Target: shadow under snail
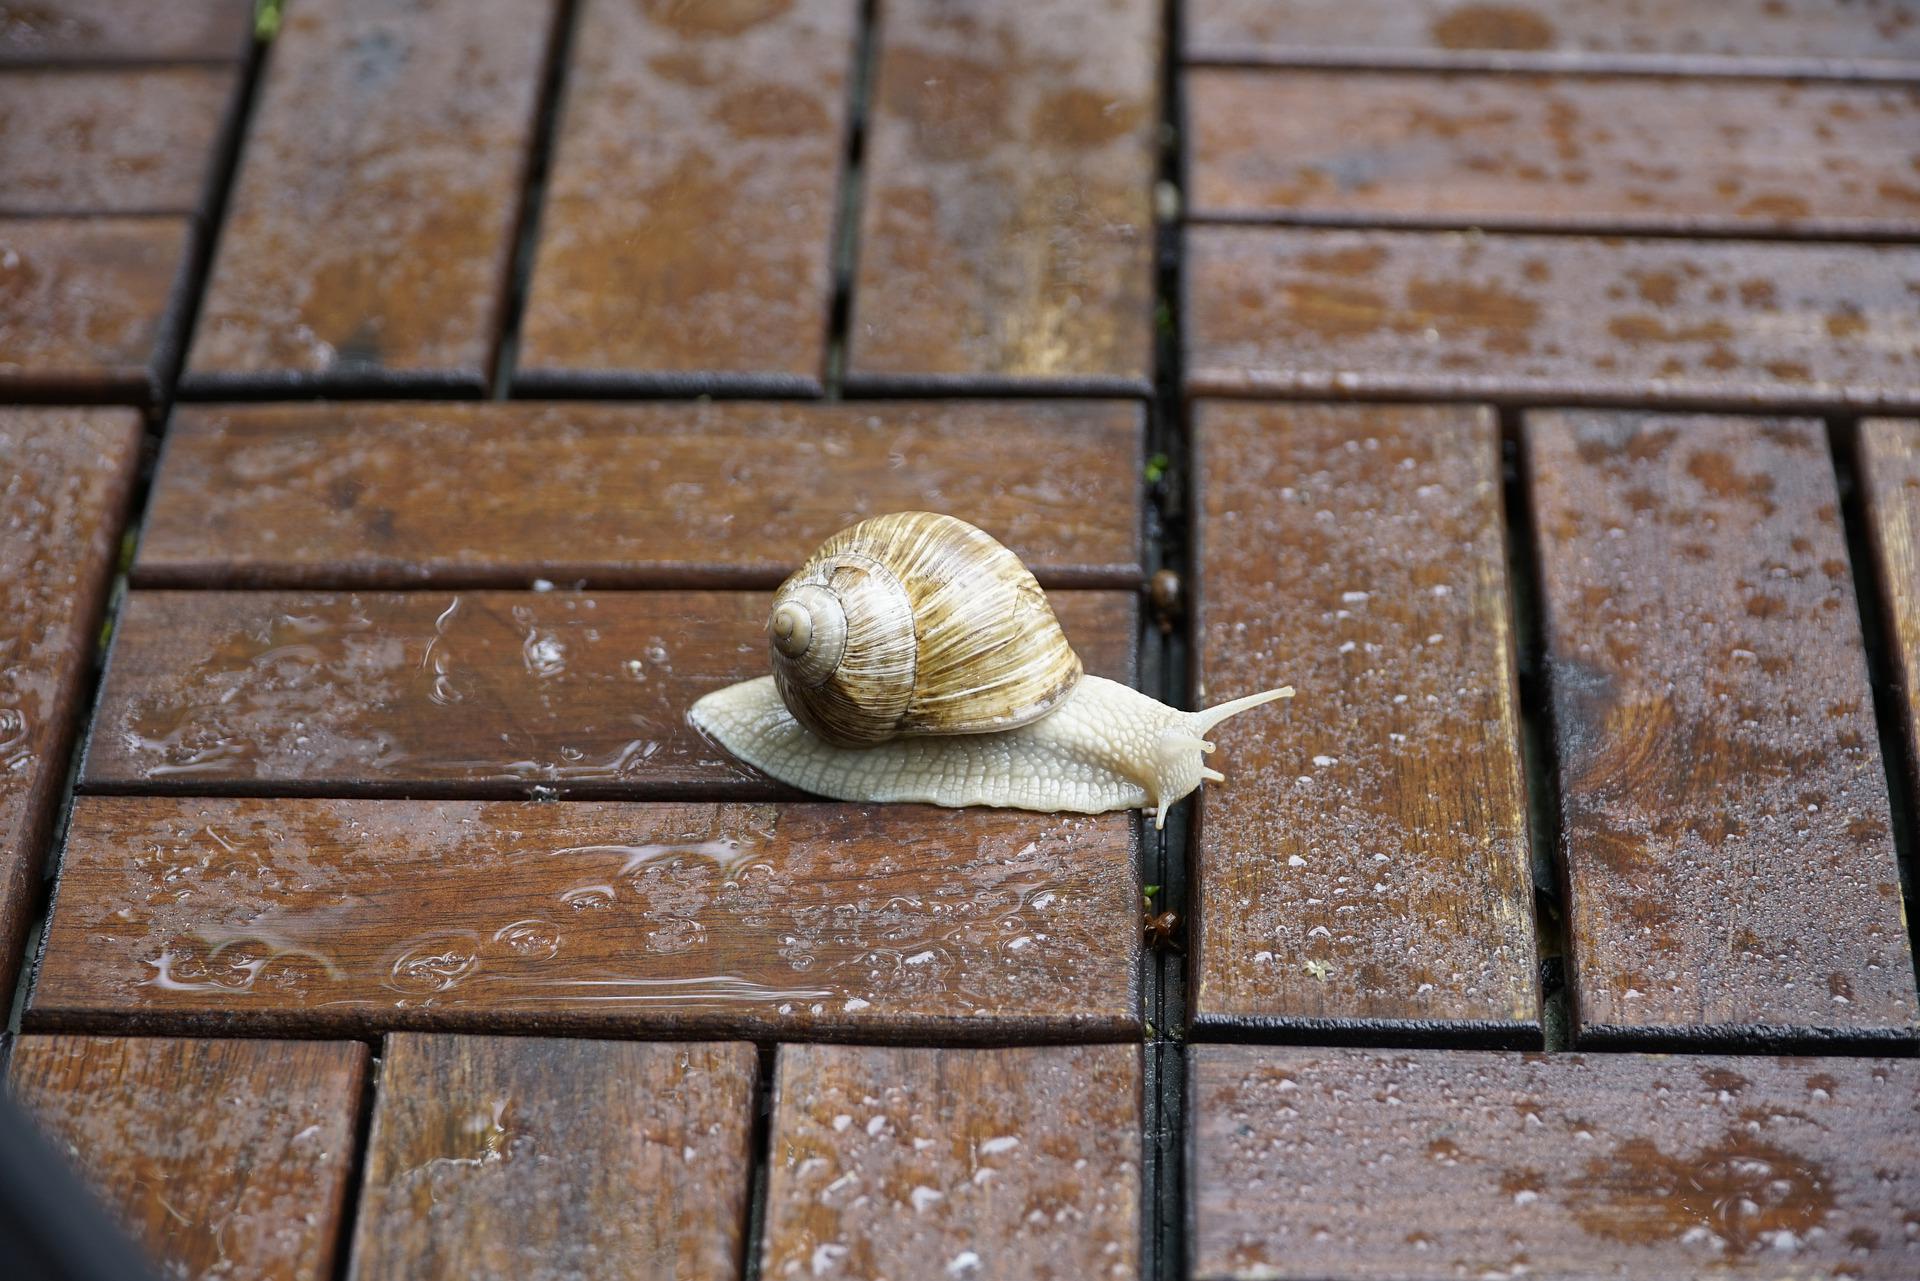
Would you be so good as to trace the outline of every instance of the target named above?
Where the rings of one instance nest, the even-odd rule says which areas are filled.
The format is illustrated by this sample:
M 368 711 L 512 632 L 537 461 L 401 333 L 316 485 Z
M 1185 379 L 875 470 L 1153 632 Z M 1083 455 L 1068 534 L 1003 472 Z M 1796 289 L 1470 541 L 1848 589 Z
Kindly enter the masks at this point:
M 870 518 L 833 535 L 777 591 L 767 627 L 774 674 L 712 692 L 694 703 L 689 719 L 734 755 L 781 782 L 835 799 L 1094 813 L 1147 807 L 1163 827 L 1167 809 L 1206 781 L 1225 781 L 1201 759 L 1215 749 L 1205 736 L 1226 718 L 1293 693 L 1290 687 L 1264 691 L 1196 712 L 1177 711 L 1125 685 L 1084 673 L 1041 588 L 1019 559 L 986 533 L 952 516 L 912 511 Z

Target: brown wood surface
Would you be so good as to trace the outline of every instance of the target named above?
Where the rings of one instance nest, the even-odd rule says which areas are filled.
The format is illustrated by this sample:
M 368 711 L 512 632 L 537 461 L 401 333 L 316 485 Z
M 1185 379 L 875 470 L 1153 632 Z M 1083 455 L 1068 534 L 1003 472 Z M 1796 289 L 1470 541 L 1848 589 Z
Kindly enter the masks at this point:
M 1541 400 L 1595 399 L 1706 403 L 1735 407 L 1920 405 L 1920 251 L 1907 246 L 1662 240 L 1207 226 L 1188 233 L 1186 367 L 1190 392 L 1227 395 L 1379 394 Z
M 331 1277 L 348 1179 L 354 1164 L 367 1050 L 362 1044 L 278 1041 L 141 1039 L 27 1035 L 16 1041 L 8 1077 L 15 1097 L 168 1277 L 326 1281 Z
M 771 1278 L 1018 1278 L 1047 1281 L 1135 1278 L 1140 1272 L 1141 1049 L 1130 1045 L 964 1050 L 783 1046 L 777 1065 L 761 1275 Z
M 980 1041 L 1138 1038 L 1139 890 L 1129 816 L 1068 817 L 982 809 L 950 812 L 915 806 L 467 803 L 87 797 L 77 802 L 29 1020 L 35 1027 L 288 1030 L 362 1035 L 378 1029 L 570 1030 L 673 1035 Z
M 1920 92 L 1905 86 L 1820 84 L 1780 80 L 1665 80 L 1640 77 L 1496 76 L 1218 68 L 1193 70 L 1186 76 L 1191 153 L 1190 216 L 1198 219 L 1674 232 L 1911 236 L 1920 229 Z
M 1111 0 L 1096 18 L 1073 0 L 986 0 L 957 7 L 940 0 L 892 0 L 878 29 L 878 70 L 866 158 L 857 268 L 849 327 L 849 384 L 865 389 L 1066 390 L 1144 394 L 1151 391 L 1153 364 L 1152 188 L 1155 169 L 1161 14 L 1153 0 Z
M 555 166 L 540 215 L 540 240 L 517 358 L 516 388 L 751 390 L 775 394 L 820 395 L 828 334 L 837 193 L 860 6 L 843 0 L 734 4 L 636 4 L 631 0 L 586 0 L 575 29 Z
M 0 409 L 0 993 L 12 993 L 28 918 L 37 910 L 46 844 L 69 772 L 71 747 L 82 692 L 88 684 L 100 611 L 139 454 L 140 422 L 130 409 Z
M 82 774 L 86 787 L 111 790 L 408 795 L 523 796 L 536 788 L 614 797 L 765 797 L 791 795 L 711 742 L 686 721 L 687 709 L 705 692 L 771 672 L 764 632 L 770 596 L 760 592 L 659 592 L 586 595 L 571 592 L 235 593 L 135 591 L 122 610 Z M 1050 598 L 1089 672 L 1130 681 L 1137 647 L 1137 603 L 1131 594 L 1064 592 Z
M 1184 8 L 1187 58 L 1197 61 L 1457 68 L 1568 68 L 1710 75 L 1766 74 L 1909 78 L 1920 61 L 1920 17 L 1905 0 L 1767 0 L 1763 3 L 1728 3 L 1722 0 L 1311 0 L 1194 0 Z
M 198 406 L 176 411 L 143 531 L 134 577 L 139 584 L 362 587 L 434 583 L 524 587 L 538 577 L 565 585 L 773 587 L 826 537 L 868 514 L 926 508 L 959 514 L 1006 542 L 1047 585 L 1133 586 L 1142 579 L 1138 486 L 1145 420 L 1138 405 L 1077 402 L 801 404 L 718 402 L 695 404 L 563 404 Z
M 675 1044 L 398 1034 L 385 1041 L 349 1275 L 350 1281 L 426 1281 L 430 1278 L 624 1277 L 640 1281 L 731 1281 L 740 1276 L 753 1156 L 751 1145 L 758 1057 L 751 1044 Z
M 196 213 L 200 208 L 217 141 L 232 104 L 237 78 L 232 68 L 167 68 L 154 69 L 7 71 L 0 80 L 0 215 L 65 213 L 94 214 Z
M 159 399 L 162 374 L 172 362 L 179 308 L 175 293 L 189 245 L 189 219 L 170 217 L 0 218 L 0 398 L 150 402 Z
M 1911 1045 L 1916 1033 L 1916 999 L 1872 699 L 1827 437 L 1816 421 L 1558 412 L 1530 416 L 1526 435 L 1551 681 L 1578 1035 L 1596 1041 L 1840 1040 Z
M 288 4 L 259 92 L 189 355 L 186 385 L 201 390 L 319 386 L 344 389 L 404 385 L 472 395 L 484 388 L 491 369 L 556 0 L 424 0 L 398 7 L 381 0 L 343 0 L 331 5 Z
M 1201 504 L 1196 632 L 1204 704 L 1290 683 L 1299 692 L 1282 710 L 1255 711 L 1218 728 L 1214 761 L 1230 781 L 1206 791 L 1197 849 L 1198 927 L 1193 961 L 1194 1021 L 1214 1036 L 1236 1027 L 1288 1027 L 1297 1034 L 1471 1037 L 1512 1044 L 1538 1043 L 1539 1019 L 1525 787 L 1520 759 L 1496 424 L 1485 408 L 1254 406 L 1207 402 L 1196 412 L 1196 488 Z
M 1896 1281 L 1920 1266 L 1920 1064 L 1910 1060 L 1604 1056 L 1197 1046 L 1188 1053 L 1192 1131 L 1190 1260 L 1196 1281 L 1399 1281 L 1418 1277 L 1634 1278 L 1638 1281 L 1803 1277 Z
M 1906 780 L 1911 806 L 1920 810 L 1920 421 L 1869 420 L 1860 424 L 1857 457 L 1862 487 L 1867 499 L 1868 533 L 1876 561 L 1880 611 L 1884 635 L 1898 684 L 1894 694 L 1901 709 L 1910 773 Z
M 185 0 L 179 3 L 156 3 L 152 0 L 0 0 L 0 66 L 16 65 L 166 62 L 230 62 L 240 60 L 249 49 L 255 0 Z

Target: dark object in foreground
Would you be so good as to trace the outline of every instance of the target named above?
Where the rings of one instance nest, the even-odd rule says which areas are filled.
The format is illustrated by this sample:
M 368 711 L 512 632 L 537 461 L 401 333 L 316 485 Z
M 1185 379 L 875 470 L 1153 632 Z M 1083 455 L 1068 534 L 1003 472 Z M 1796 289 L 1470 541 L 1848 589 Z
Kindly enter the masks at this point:
M 142 1281 L 156 1275 L 89 1192 L 7 1094 L 0 1092 L 0 1275 L 58 1281 Z

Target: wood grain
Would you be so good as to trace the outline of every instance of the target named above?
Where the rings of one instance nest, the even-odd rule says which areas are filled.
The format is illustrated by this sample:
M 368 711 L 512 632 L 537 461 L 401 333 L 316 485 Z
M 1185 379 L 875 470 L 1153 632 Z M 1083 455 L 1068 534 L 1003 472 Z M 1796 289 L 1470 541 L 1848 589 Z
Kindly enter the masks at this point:
M 673 1044 L 396 1034 L 385 1041 L 349 1277 L 354 1281 L 433 1278 L 614 1276 L 665 1281 L 738 1278 L 743 1263 L 758 1057 L 750 1044 Z
M 9 1076 L 14 1095 L 168 1276 L 321 1281 L 331 1277 L 348 1178 L 353 1167 L 368 1049 L 358 1043 L 104 1038 L 26 1035 L 14 1047 Z
M 1866 497 L 1869 539 L 1876 559 L 1881 615 L 1886 642 L 1898 681 L 1896 696 L 1901 706 L 1910 775 L 1907 779 L 1911 806 L 1920 811 L 1920 421 L 1869 420 L 1860 424 L 1857 458 L 1862 489 Z
M 1501 506 L 1498 431 L 1488 410 L 1405 407 L 1247 406 L 1209 401 L 1196 413 L 1196 487 L 1201 505 L 1196 634 L 1206 704 L 1289 683 L 1299 692 L 1288 705 L 1234 719 L 1213 734 L 1227 783 L 1207 790 L 1200 827 L 1193 1019 L 1211 1036 L 1231 1027 L 1285 1028 L 1315 1035 L 1467 1038 L 1511 1044 L 1538 1043 L 1537 962 Z
M 1578 1034 L 1585 1041 L 1855 1043 L 1910 1045 L 1916 1034 L 1916 998 L 1871 695 L 1827 438 L 1816 421 L 1558 412 L 1529 417 L 1526 436 L 1552 693 Z
M 35 1027 L 290 1030 L 358 1035 L 389 1029 L 600 1032 L 620 1035 L 994 1042 L 1138 1037 L 1139 898 L 1132 819 L 899 806 L 465 803 L 82 797 L 76 804 L 29 1020 Z
M 1348 1281 L 1487 1275 L 1692 1281 L 1697 1278 L 1845 1277 L 1873 1281 L 1910 1277 L 1920 1259 L 1920 1173 L 1911 1156 L 1920 1144 L 1920 1065 L 1911 1060 L 1603 1056 L 1198 1046 L 1188 1051 L 1192 1136 L 1190 1260 L 1197 1281 Z
M 847 1279 L 987 1277 L 1061 1281 L 1139 1276 L 1141 1049 L 1136 1045 L 973 1050 L 782 1046 L 777 1068 L 761 1275 L 772 1278 L 812 1275 Z
M 0 66 L 118 63 L 239 62 L 250 49 L 254 0 L 193 0 L 189 3 L 160 5 L 145 0 L 0 0 Z
M 1048 586 L 1134 586 L 1143 578 L 1137 477 L 1144 454 L 1144 414 L 1136 404 L 1074 402 L 796 404 L 711 402 L 694 404 L 566 404 L 194 406 L 175 411 L 133 573 L 140 585 L 281 587 L 528 586 L 534 579 L 605 586 L 773 588 L 829 535 L 871 514 L 928 508 L 960 515 L 1009 544 Z

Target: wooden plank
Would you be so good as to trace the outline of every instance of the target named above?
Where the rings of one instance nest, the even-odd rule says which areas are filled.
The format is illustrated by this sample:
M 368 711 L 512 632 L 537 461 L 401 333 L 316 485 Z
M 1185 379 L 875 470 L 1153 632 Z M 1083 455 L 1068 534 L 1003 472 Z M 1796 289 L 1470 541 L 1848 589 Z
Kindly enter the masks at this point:
M 1112 0 L 1096 22 L 1073 0 L 987 0 L 958 7 L 935 0 L 901 0 L 885 10 L 868 148 L 850 333 L 849 385 L 864 391 L 1064 391 L 1145 395 L 1151 392 L 1153 364 L 1152 190 L 1157 144 L 1160 11 L 1152 0 Z
M 230 68 L 171 68 L 103 71 L 10 71 L 0 75 L 0 174 L 0 215 L 91 214 L 193 214 L 199 212 L 217 141 L 234 102 L 235 74 Z
M 687 708 L 708 691 L 770 672 L 765 636 L 767 594 L 696 592 L 584 595 L 568 592 L 355 594 L 135 592 L 122 611 L 82 775 L 87 788 L 212 793 L 523 796 L 554 790 L 570 795 L 732 798 L 794 796 L 718 748 L 686 721 Z M 1130 681 L 1136 652 L 1137 603 L 1130 593 L 1055 593 L 1052 599 L 1089 672 Z
M 1826 435 L 1818 422 L 1567 412 L 1530 416 L 1526 435 L 1552 692 L 1577 1035 L 1590 1042 L 1842 1042 L 1911 1044 L 1916 1034 L 1916 998 L 1873 706 Z
M 1876 561 L 1882 626 L 1898 684 L 1895 694 L 1901 709 L 1910 773 L 1907 782 L 1912 805 L 1920 810 L 1920 421 L 1870 420 L 1860 423 L 1857 456 L 1861 486 L 1867 500 L 1867 530 Z
M 1140 1272 L 1141 1049 L 1136 1045 L 975 1050 L 783 1046 L 778 1060 L 761 1276 L 925 1277 L 1135 1278 Z
M 858 5 L 839 0 L 738 6 L 636 5 L 626 0 L 588 0 L 574 38 L 555 167 L 541 211 L 539 244 L 517 360 L 516 389 L 821 394 L 833 283 L 832 254 Z
M 289 5 L 269 62 L 218 245 L 183 384 L 191 391 L 353 390 L 398 387 L 475 395 L 486 387 L 495 351 L 538 95 L 554 21 L 555 0 L 431 0 L 398 8 L 381 0 L 343 0 L 330 6 Z
M 1197 1046 L 1188 1051 L 1192 1139 L 1190 1258 L 1197 1281 L 1323 1281 L 1452 1276 L 1570 1278 L 1629 1277 L 1650 1281 L 1798 1276 L 1888 1281 L 1911 1276 L 1920 1257 L 1914 1206 L 1920 1195 L 1920 1065 L 1910 1060 L 1602 1056 Z
M 254 0 L 194 0 L 190 3 L 158 5 L 145 0 L 0 0 L 0 66 L 22 65 L 232 62 L 242 59 L 251 45 Z
M 982 809 L 948 812 L 903 806 L 465 803 L 82 797 L 77 804 L 28 1021 L 36 1027 L 278 1030 L 353 1035 L 398 1028 L 666 1036 L 1011 1042 L 1138 1038 L 1139 892 L 1128 816 L 1064 817 Z
M 751 1044 L 661 1044 L 397 1034 L 385 1042 L 349 1278 L 359 1281 L 381 1278 L 587 1276 L 650 1278 L 738 1277 L 743 1263 L 758 1058 Z
M 1456 69 L 1625 71 L 1688 75 L 1807 75 L 1900 80 L 1910 78 L 1920 59 L 1920 18 L 1904 0 L 1770 0 L 1763 4 L 1728 5 L 1721 0 L 1298 0 L 1280 6 L 1268 0 L 1196 0 L 1186 8 L 1185 52 L 1190 61 Z
M 12 993 L 30 915 L 37 912 L 46 844 L 66 780 L 79 699 L 88 677 L 100 610 L 139 453 L 141 425 L 131 409 L 0 409 L 0 621 L 0 807 L 0 993 Z
M 101 219 L 0 219 L 0 398 L 151 403 L 160 399 L 162 378 L 173 362 L 180 303 L 177 295 L 189 245 L 189 219 L 178 217 Z
M 432 583 L 522 587 L 536 579 L 601 586 L 773 587 L 823 538 L 869 514 L 926 508 L 957 512 L 1006 541 L 1048 586 L 1135 586 L 1142 578 L 1139 506 L 1116 498 L 1138 492 L 1145 418 L 1137 404 L 1068 402 L 839 404 L 717 402 L 689 404 L 304 405 L 182 408 L 173 417 L 134 572 L 140 585 L 394 587 Z
M 9 1075 L 15 1096 L 131 1233 L 173 1277 L 225 1276 L 310 1281 L 330 1279 L 349 1174 L 353 1168 L 367 1048 L 357 1043 L 96 1038 L 27 1035 L 16 1042 Z
M 1190 392 L 1225 395 L 1407 395 L 1432 397 L 1708 403 L 1730 407 L 1870 407 L 1920 403 L 1920 319 L 1912 295 L 1920 285 L 1920 251 L 1905 246 L 1691 241 L 1205 226 L 1188 233 L 1187 366 Z
M 1214 220 L 1676 233 L 1789 233 L 1812 236 L 1913 236 L 1920 227 L 1920 179 L 1913 168 L 1920 129 L 1920 98 L 1904 87 L 1788 81 L 1504 76 L 1227 69 L 1195 69 L 1187 78 L 1192 146 L 1191 217 Z
M 1247 1026 L 1338 1037 L 1449 1038 L 1527 1045 L 1540 1039 L 1525 786 L 1520 758 L 1496 423 L 1484 408 L 1247 406 L 1208 402 L 1197 411 L 1195 489 L 1201 500 L 1196 632 L 1205 703 L 1292 683 L 1299 693 L 1285 711 L 1233 720 L 1213 734 L 1231 784 L 1207 794 L 1198 842 L 1193 1021 L 1209 1035 Z

